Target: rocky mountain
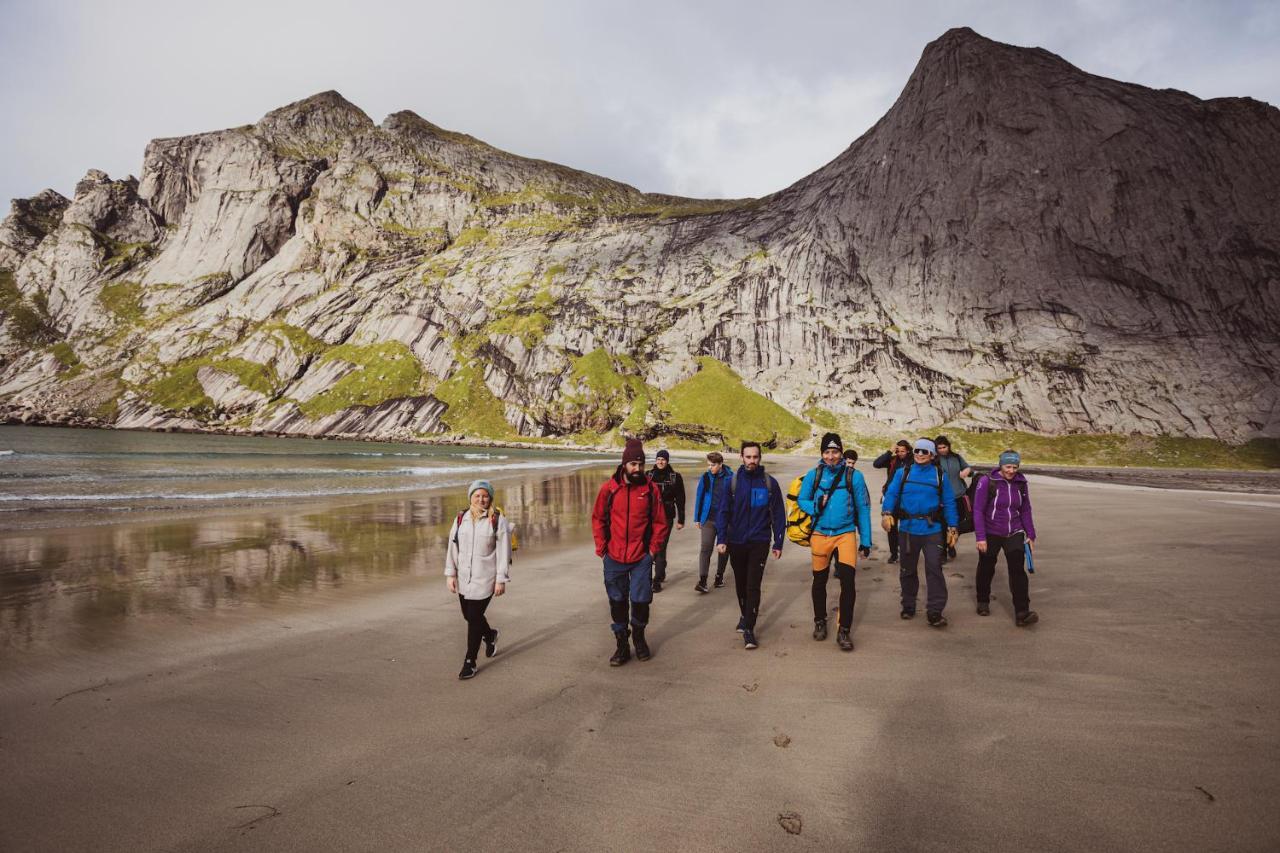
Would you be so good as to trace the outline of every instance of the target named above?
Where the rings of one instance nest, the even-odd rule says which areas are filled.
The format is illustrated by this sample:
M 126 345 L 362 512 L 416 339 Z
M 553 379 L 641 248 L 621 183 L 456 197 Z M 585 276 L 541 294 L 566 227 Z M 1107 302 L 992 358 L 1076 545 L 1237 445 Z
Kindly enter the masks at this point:
M 274 110 L 254 125 L 150 143 L 139 181 L 89 171 L 69 200 L 51 191 L 17 202 L 0 227 L 0 395 L 11 418 L 401 438 L 447 434 L 497 439 L 567 435 L 593 444 L 629 432 L 713 440 L 751 433 L 786 445 L 808 438 L 811 427 L 1013 429 L 1042 433 L 1136 433 L 1240 439 L 1280 436 L 1280 110 L 1247 98 L 1205 100 L 1088 75 L 1047 51 L 1002 45 L 960 28 L 928 45 L 899 99 L 877 124 L 823 169 L 763 200 L 704 201 L 649 194 L 601 177 L 507 153 L 403 111 L 377 123 L 332 91 Z

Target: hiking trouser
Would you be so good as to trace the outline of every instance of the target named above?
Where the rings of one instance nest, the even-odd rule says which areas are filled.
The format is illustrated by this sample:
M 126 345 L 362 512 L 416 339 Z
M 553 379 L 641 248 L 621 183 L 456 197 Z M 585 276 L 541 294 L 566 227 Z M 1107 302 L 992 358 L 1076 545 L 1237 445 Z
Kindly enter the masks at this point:
M 735 587 L 744 627 L 748 630 L 754 630 L 761 600 L 762 580 L 770 550 L 769 542 L 763 543 L 729 544 L 727 550 L 734 577 Z
M 604 582 L 610 602 L 612 628 L 615 633 L 625 630 L 628 623 L 642 627 L 648 624 L 652 594 L 652 558 L 648 554 L 635 563 L 620 563 L 612 559 L 606 554 L 603 558 Z
M 1029 596 L 1029 581 L 1025 568 L 1025 532 L 1019 531 L 1008 537 L 1003 537 L 987 534 L 987 551 L 979 554 L 976 584 L 978 603 L 989 603 L 992 583 L 999 554 L 1004 553 L 1008 572 L 1010 589 L 1014 607 L 1016 613 L 1024 613 L 1030 609 Z
M 834 536 L 812 533 L 810 540 L 812 567 L 814 573 L 812 587 L 815 621 L 826 621 L 826 589 L 833 557 L 836 567 L 836 574 L 841 586 L 840 595 L 839 624 L 844 630 L 851 627 L 853 606 L 856 596 L 854 581 L 854 569 L 857 557 L 857 537 L 852 531 Z
M 484 614 L 492 599 L 492 595 L 483 599 L 468 599 L 459 594 L 462 613 L 467 623 L 467 639 L 466 660 L 475 662 L 483 638 L 490 633 L 491 628 Z
M 924 535 L 918 535 L 900 532 L 900 577 L 902 610 L 915 612 L 919 587 L 918 564 L 920 556 L 924 556 L 927 593 L 926 600 L 926 611 L 941 613 L 947 604 L 947 590 L 942 565 L 940 546 L 944 543 L 944 534 L 940 532 Z
M 887 534 L 888 544 L 891 558 L 897 558 L 899 554 L 899 530 L 896 521 Z
M 699 562 L 699 579 L 705 582 L 708 577 L 711 556 L 716 547 L 716 527 L 714 521 L 709 520 L 702 523 Z M 716 577 L 723 577 L 729 558 L 727 552 L 723 554 L 716 554 L 717 560 Z
M 665 582 L 667 565 L 667 550 L 671 536 L 675 528 L 674 504 L 669 508 L 664 505 L 664 511 L 668 512 L 668 519 L 669 523 L 666 535 L 661 541 L 653 556 L 653 582 Z

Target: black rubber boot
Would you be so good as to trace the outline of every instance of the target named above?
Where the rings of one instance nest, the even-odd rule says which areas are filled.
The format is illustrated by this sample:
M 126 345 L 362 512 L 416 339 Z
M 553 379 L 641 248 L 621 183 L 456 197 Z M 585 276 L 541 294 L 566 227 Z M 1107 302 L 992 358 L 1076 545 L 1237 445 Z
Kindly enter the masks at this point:
M 632 631 L 636 658 L 640 661 L 648 661 L 651 657 L 651 651 L 645 639 L 645 626 L 633 626 Z
M 623 630 L 614 632 L 617 645 L 615 653 L 609 660 L 610 665 L 615 667 L 623 665 L 630 660 L 631 655 L 628 641 L 629 635 L 628 630 L 624 629 Z

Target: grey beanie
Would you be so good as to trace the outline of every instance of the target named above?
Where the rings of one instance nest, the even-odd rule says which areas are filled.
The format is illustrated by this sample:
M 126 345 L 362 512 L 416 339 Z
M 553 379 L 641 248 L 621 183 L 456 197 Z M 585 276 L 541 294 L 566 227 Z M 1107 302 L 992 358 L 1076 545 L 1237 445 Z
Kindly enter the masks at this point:
M 487 492 L 492 500 L 494 497 L 494 489 L 490 482 L 486 480 L 475 480 L 470 485 L 468 489 L 468 501 L 477 489 L 482 489 Z

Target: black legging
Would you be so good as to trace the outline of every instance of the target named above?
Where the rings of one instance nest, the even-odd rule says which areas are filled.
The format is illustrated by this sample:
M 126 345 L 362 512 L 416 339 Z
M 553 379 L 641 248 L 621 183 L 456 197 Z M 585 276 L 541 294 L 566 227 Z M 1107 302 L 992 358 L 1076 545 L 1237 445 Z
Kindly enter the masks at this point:
M 976 585 L 978 603 L 989 603 L 991 587 L 999 554 L 1003 551 L 1006 559 L 1011 593 L 1016 614 L 1030 611 L 1029 596 L 1029 580 L 1025 570 L 1024 533 L 1018 532 L 1008 538 L 987 534 L 987 551 L 979 554 Z
M 459 594 L 459 598 L 463 615 L 468 627 L 466 660 L 475 662 L 483 638 L 490 634 L 491 628 L 485 616 L 485 612 L 493 596 L 478 600 L 468 599 Z
M 838 622 L 840 628 L 846 630 L 851 628 L 853 611 L 856 598 L 855 581 L 855 573 L 853 568 L 836 560 L 836 576 L 840 583 Z M 826 621 L 826 590 L 831 568 L 813 572 L 812 595 L 815 621 Z
M 754 630 L 760 606 L 763 576 L 770 550 L 769 542 L 736 545 L 730 544 L 727 549 L 734 576 L 735 587 L 744 626 L 747 630 Z

